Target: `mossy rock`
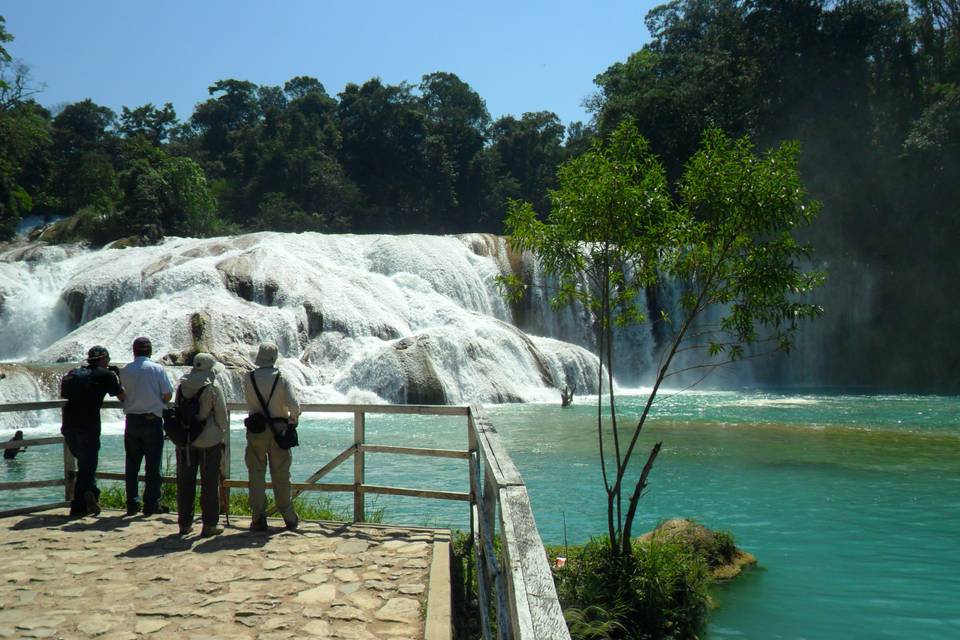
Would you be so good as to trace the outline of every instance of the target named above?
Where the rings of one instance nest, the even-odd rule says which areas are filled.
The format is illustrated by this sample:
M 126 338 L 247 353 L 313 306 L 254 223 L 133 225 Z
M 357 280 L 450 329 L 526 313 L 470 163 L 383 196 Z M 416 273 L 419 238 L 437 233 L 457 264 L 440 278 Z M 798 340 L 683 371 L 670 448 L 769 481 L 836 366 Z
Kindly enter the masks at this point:
M 661 540 L 681 540 L 703 556 L 714 580 L 729 580 L 739 575 L 745 567 L 756 564 L 757 560 L 753 555 L 736 547 L 732 535 L 724 531 L 713 531 L 691 519 L 675 518 L 663 522 L 652 531 L 642 535 L 638 540 L 641 544 L 655 538 Z

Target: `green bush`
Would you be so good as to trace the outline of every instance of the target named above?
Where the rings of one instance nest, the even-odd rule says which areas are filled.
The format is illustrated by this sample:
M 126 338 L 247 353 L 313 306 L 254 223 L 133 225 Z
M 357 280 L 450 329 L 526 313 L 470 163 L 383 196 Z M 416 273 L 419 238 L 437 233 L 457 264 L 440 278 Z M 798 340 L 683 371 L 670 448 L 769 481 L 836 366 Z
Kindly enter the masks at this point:
M 632 557 L 611 557 L 607 539 L 596 538 L 572 552 L 564 567 L 556 569 L 554 573 L 558 594 L 574 638 L 649 639 L 694 637 L 702 626 L 707 613 L 709 572 L 706 561 L 700 553 L 684 541 L 655 539 L 634 542 Z

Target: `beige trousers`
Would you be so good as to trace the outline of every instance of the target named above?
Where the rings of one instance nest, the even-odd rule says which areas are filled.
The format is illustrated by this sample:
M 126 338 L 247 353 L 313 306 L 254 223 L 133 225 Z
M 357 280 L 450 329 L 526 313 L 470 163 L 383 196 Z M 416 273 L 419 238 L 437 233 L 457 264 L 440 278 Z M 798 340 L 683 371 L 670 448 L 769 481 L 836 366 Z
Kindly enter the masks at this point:
M 291 503 L 290 471 L 292 459 L 291 451 L 279 448 L 271 430 L 268 428 L 259 434 L 247 432 L 247 444 L 245 458 L 250 486 L 249 491 L 249 502 L 254 520 L 264 518 L 266 509 L 265 480 L 266 471 L 269 464 L 275 502 L 279 511 L 287 523 L 296 523 L 298 519 Z

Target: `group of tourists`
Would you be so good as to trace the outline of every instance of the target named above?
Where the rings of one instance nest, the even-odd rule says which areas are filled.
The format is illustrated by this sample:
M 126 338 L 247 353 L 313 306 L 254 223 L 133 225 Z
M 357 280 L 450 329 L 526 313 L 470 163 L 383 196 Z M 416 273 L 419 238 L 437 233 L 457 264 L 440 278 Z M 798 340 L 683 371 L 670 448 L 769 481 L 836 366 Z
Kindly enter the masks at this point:
M 124 410 L 126 516 L 167 513 L 171 509 L 161 503 L 161 464 L 165 439 L 164 422 L 182 414 L 180 408 L 190 406 L 195 427 L 187 438 L 175 444 L 177 469 L 177 503 L 179 534 L 186 535 L 192 532 L 198 470 L 200 477 L 201 538 L 224 532 L 218 527 L 225 444 L 230 424 L 225 390 L 218 377 L 226 368 L 209 353 L 196 353 L 190 371 L 182 376 L 175 390 L 163 366 L 152 360 L 152 344 L 148 337 L 137 337 L 133 343 L 133 361 L 121 368 L 110 365 L 110 354 L 102 345 L 89 348 L 85 366 L 70 371 L 61 381 L 61 396 L 68 400 L 63 409 L 62 433 L 67 447 L 76 459 L 77 471 L 69 515 L 76 517 L 101 513 L 95 477 L 99 457 L 101 426 L 100 411 L 106 395 L 118 398 Z M 269 466 L 276 505 L 288 529 L 295 530 L 299 522 L 292 503 L 290 479 L 291 447 L 297 444 L 297 423 L 301 412 L 294 390 L 277 368 L 278 347 L 268 342 L 260 344 L 255 361 L 255 369 L 244 376 L 244 394 L 248 410 L 245 459 L 249 478 L 249 502 L 252 514 L 251 531 L 267 531 L 265 471 Z M 139 494 L 139 473 L 145 461 L 145 479 L 142 503 Z M 175 409 L 168 407 L 176 392 Z

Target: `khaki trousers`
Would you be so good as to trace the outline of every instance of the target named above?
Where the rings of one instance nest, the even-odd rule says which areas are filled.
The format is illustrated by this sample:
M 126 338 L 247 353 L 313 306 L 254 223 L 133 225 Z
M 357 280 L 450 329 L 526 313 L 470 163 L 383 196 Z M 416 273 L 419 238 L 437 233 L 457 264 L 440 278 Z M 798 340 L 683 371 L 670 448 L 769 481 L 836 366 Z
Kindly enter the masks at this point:
M 255 434 L 247 431 L 247 445 L 245 455 L 249 481 L 249 502 L 253 519 L 264 519 L 266 510 L 265 475 L 269 464 L 274 497 L 278 509 L 286 523 L 296 523 L 298 519 L 291 503 L 290 471 L 292 459 L 291 451 L 280 449 L 270 428 Z

